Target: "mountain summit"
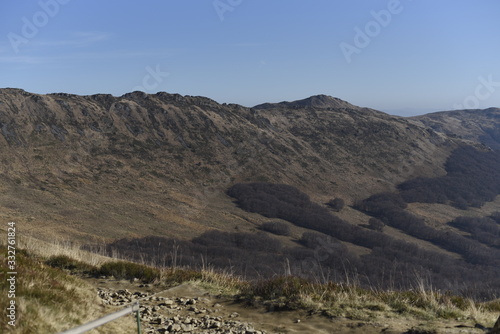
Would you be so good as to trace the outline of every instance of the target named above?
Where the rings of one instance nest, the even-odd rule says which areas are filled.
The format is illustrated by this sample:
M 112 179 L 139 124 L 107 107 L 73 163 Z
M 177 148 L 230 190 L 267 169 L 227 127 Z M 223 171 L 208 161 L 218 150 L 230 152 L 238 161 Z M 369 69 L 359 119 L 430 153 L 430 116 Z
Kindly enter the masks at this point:
M 266 103 L 257 105 L 252 108 L 257 109 L 262 109 L 283 108 L 294 109 L 305 108 L 309 107 L 319 109 L 339 108 L 354 109 L 358 109 L 359 107 L 353 105 L 341 99 L 326 95 L 320 94 L 322 95 L 316 95 L 300 100 L 293 101 L 291 102 L 285 101 L 277 103 Z

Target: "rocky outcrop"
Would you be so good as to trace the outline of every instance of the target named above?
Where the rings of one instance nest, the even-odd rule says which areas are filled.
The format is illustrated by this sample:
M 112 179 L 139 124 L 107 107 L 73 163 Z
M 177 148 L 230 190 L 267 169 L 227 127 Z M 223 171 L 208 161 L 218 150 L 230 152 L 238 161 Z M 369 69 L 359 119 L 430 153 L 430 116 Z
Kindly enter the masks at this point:
M 202 333 L 209 334 L 213 333 L 228 334 L 265 334 L 265 331 L 255 329 L 252 324 L 239 319 L 239 314 L 235 312 L 225 312 L 222 305 L 211 302 L 208 298 L 198 297 L 193 298 L 185 297 L 170 298 L 158 296 L 153 296 L 140 291 L 132 292 L 126 289 L 115 290 L 99 288 L 98 293 L 104 305 L 123 306 L 135 301 L 140 301 L 140 314 L 142 326 L 144 329 L 144 333 Z

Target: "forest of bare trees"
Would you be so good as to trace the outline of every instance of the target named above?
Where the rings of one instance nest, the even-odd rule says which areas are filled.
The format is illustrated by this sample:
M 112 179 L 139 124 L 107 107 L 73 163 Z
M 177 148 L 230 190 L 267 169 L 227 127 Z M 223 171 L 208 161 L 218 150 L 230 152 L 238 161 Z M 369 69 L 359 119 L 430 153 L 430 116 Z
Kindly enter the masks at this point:
M 156 237 L 118 240 L 108 246 L 108 253 L 116 252 L 137 260 L 150 259 L 156 265 L 172 266 L 207 267 L 226 270 L 249 279 L 257 279 L 289 274 L 312 279 L 342 281 L 355 279 L 358 284 L 378 288 L 405 289 L 413 287 L 417 276 L 431 282 L 433 288 L 452 291 L 480 299 L 489 299 L 500 296 L 500 211 L 488 217 L 460 217 L 450 222 L 446 228 L 437 229 L 427 224 L 424 219 L 406 210 L 408 202 L 448 203 L 460 208 L 478 206 L 500 194 L 500 159 L 498 153 L 477 151 L 470 148 L 460 148 L 453 153 L 446 165 L 447 175 L 439 178 L 416 179 L 400 184 L 399 193 L 378 193 L 355 203 L 353 207 L 370 216 L 366 223 L 358 226 L 345 221 L 334 214 L 345 206 L 344 200 L 335 199 L 324 205 L 314 203 L 308 195 L 289 185 L 260 182 L 235 184 L 226 191 L 241 209 L 270 218 L 253 233 L 233 233 L 215 230 L 206 232 L 190 241 Z M 457 254 L 458 258 L 395 238 L 385 233 L 386 226 L 397 229 L 413 237 L 429 242 L 442 249 Z M 295 240 L 295 246 L 284 246 L 276 236 L 291 236 L 289 223 L 309 230 Z M 355 255 L 346 243 L 355 245 L 367 250 L 363 255 Z

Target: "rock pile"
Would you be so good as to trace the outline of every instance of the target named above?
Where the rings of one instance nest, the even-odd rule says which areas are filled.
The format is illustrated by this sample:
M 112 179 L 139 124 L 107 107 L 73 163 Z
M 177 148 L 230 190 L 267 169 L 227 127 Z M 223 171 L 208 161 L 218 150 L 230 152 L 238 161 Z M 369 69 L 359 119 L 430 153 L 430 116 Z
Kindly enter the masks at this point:
M 257 330 L 249 323 L 239 320 L 240 315 L 235 312 L 229 313 L 225 313 L 222 306 L 216 303 L 212 303 L 209 299 L 201 297 L 189 298 L 180 297 L 172 298 L 156 296 L 151 296 L 147 293 L 141 292 L 131 292 L 126 289 L 118 290 L 105 289 L 99 288 L 98 293 L 99 297 L 102 298 L 104 304 L 116 306 L 124 306 L 140 299 L 140 312 L 141 321 L 144 333 L 189 333 L 194 334 L 198 333 L 215 334 L 266 334 L 265 331 Z
M 136 300 L 148 297 L 149 293 L 140 292 L 136 292 L 132 293 L 127 289 L 121 289 L 116 291 L 109 289 L 98 288 L 98 296 L 103 300 L 103 304 L 115 306 L 121 306 L 129 304 Z

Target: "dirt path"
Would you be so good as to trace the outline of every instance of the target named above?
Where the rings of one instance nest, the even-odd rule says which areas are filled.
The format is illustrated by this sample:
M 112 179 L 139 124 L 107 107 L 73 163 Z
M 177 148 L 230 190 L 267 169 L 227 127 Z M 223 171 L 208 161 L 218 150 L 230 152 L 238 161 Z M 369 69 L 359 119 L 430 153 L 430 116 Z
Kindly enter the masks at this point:
M 474 324 L 451 321 L 445 323 L 427 322 L 420 320 L 399 318 L 379 319 L 372 321 L 357 321 L 343 318 L 333 319 L 319 315 L 311 315 L 304 311 L 288 311 L 270 312 L 264 309 L 248 306 L 230 299 L 221 298 L 210 294 L 207 290 L 194 283 L 187 283 L 159 293 L 157 288 L 149 286 L 140 286 L 124 282 L 101 282 L 99 290 L 104 302 L 111 305 L 122 306 L 134 300 L 140 299 L 142 320 L 144 333 L 225 333 L 261 334 L 268 333 L 369 334 L 381 333 L 390 334 L 402 333 L 427 334 L 433 333 L 442 334 L 485 334 L 483 330 L 474 328 Z

